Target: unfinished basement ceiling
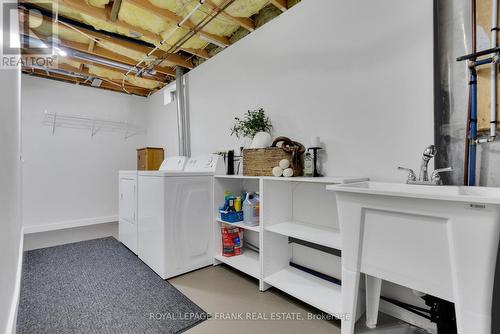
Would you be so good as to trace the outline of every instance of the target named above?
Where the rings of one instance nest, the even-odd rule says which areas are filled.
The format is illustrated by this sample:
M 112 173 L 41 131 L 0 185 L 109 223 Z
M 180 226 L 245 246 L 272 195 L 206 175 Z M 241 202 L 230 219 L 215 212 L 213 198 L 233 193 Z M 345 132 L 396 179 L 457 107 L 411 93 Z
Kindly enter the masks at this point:
M 45 0 L 27 0 L 20 4 L 21 14 L 29 18 L 29 31 L 23 31 L 24 44 L 35 40 L 54 41 L 60 50 L 52 66 L 23 66 L 23 73 L 58 80 L 147 97 L 175 79 L 175 67 L 180 66 L 188 70 L 194 68 L 296 4 L 301 0 Z

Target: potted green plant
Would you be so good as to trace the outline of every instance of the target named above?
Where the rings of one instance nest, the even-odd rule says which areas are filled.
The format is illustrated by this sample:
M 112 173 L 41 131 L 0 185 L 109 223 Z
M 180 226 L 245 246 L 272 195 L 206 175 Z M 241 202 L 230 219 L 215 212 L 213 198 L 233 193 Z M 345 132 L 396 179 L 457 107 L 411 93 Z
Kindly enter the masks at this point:
M 251 138 L 252 142 L 249 148 L 262 148 L 269 147 L 273 141 L 270 133 L 272 126 L 271 122 L 268 116 L 266 116 L 264 109 L 261 108 L 257 110 L 248 110 L 242 118 L 238 117 L 235 117 L 235 123 L 231 130 L 231 135 L 235 135 L 239 139 L 242 137 Z

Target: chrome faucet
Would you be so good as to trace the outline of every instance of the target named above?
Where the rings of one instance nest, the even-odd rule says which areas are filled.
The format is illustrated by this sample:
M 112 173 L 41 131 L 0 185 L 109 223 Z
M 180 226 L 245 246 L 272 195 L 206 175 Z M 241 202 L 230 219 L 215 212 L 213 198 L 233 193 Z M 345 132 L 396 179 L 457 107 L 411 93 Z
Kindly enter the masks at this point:
M 425 149 L 423 153 L 421 167 L 420 166 L 419 180 L 423 182 L 425 182 L 429 181 L 428 174 L 428 167 L 429 161 L 433 158 L 434 158 L 437 153 L 437 148 L 433 145 L 431 145 L 426 148 Z
M 441 185 L 442 181 L 439 173 L 453 171 L 453 168 L 451 167 L 436 169 L 432 172 L 430 179 L 428 173 L 428 165 L 430 160 L 435 157 L 437 153 L 437 149 L 434 145 L 430 145 L 423 151 L 422 161 L 420 169 L 419 177 L 417 178 L 415 171 L 413 169 L 402 167 L 398 167 L 398 170 L 403 170 L 408 172 L 407 184 L 435 185 Z

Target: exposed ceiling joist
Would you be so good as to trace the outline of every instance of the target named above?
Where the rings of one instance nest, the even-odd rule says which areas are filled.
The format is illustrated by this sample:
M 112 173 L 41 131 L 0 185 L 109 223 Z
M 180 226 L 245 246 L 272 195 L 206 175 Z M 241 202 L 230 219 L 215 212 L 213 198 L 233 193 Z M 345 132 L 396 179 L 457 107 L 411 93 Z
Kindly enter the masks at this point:
M 276 7 L 283 12 L 284 12 L 288 9 L 287 0 L 270 0 L 271 3 Z
M 220 15 L 225 18 L 234 23 L 239 25 L 244 28 L 250 31 L 254 31 L 255 29 L 255 24 L 253 20 L 249 18 L 243 17 L 235 17 L 225 12 L 226 11 L 221 11 Z M 218 9 L 218 6 L 211 0 L 205 0 L 204 4 L 208 6 L 211 9 Z
M 82 59 L 78 58 L 78 59 L 70 57 L 66 57 L 69 59 L 78 62 L 82 64 L 82 65 L 81 69 L 84 65 L 91 65 L 99 67 L 104 69 L 122 73 L 122 74 L 126 74 L 128 70 L 121 69 L 114 67 L 95 62 L 90 60 Z M 153 80 L 164 83 L 166 84 L 168 80 L 167 76 L 161 74 L 157 72 L 156 74 L 148 76 L 145 76 L 144 78 Z M 132 73 L 128 75 L 134 75 L 134 73 Z
M 90 42 L 88 48 L 88 52 L 92 52 L 95 46 L 95 42 L 94 40 L 90 40 Z
M 31 75 L 68 82 L 81 85 L 90 86 L 92 82 L 88 81 L 86 83 L 84 79 L 75 78 L 71 76 L 58 73 L 48 73 L 43 70 L 23 67 L 23 72 Z M 131 93 L 141 96 L 145 97 L 150 94 L 150 90 L 132 86 L 126 89 Z M 117 85 L 105 81 L 104 80 L 98 88 L 115 91 L 123 93 L 123 90 Z
M 95 19 L 98 19 L 115 25 L 125 31 L 129 32 L 126 36 L 133 38 L 145 37 L 152 42 L 158 45 L 162 40 L 161 36 L 150 31 L 129 24 L 118 19 L 114 22 L 110 20 L 112 13 L 112 8 L 99 8 L 91 6 L 82 1 L 74 0 L 53 0 L 67 7 L 76 10 Z M 208 53 L 204 53 L 200 50 L 196 50 L 188 48 L 181 48 L 182 51 L 208 59 L 209 58 Z M 228 43 L 226 44 L 229 45 L 229 41 L 227 38 L 223 38 L 220 42 Z M 160 8 L 151 5 L 152 10 Z M 32 4 L 36 5 L 36 1 L 31 1 Z M 213 35 L 209 34 L 207 35 L 211 36 Z
M 68 72 L 80 74 L 84 75 L 98 78 L 104 81 L 105 82 L 114 82 L 115 84 L 114 86 L 120 89 L 121 89 L 122 84 L 126 89 L 130 91 L 130 89 L 135 89 L 148 90 L 148 89 L 140 87 L 124 82 L 122 83 L 122 80 L 111 79 L 104 77 L 98 76 L 94 74 L 89 73 L 89 72 L 88 68 L 84 68 L 83 70 L 78 69 L 66 64 L 58 64 L 56 68 L 56 69 L 63 70 Z M 99 65 L 98 68 L 103 68 L 105 67 Z
M 160 17 L 171 21 L 175 23 L 180 23 L 183 19 L 182 17 L 169 10 L 157 7 L 153 5 L 147 0 L 124 0 L 152 13 Z M 212 41 L 214 41 L 225 46 L 230 46 L 229 38 L 208 33 L 202 30 L 201 30 L 196 33 Z M 181 27 L 188 29 L 192 29 L 195 25 L 191 21 L 187 20 Z
M 204 49 L 197 49 L 185 48 L 181 48 L 181 50 L 182 50 L 193 55 L 200 57 L 204 59 L 209 59 L 210 57 L 208 51 L 207 51 Z
M 134 43 L 119 39 L 110 37 L 105 34 L 101 33 L 91 30 L 81 28 L 77 28 L 86 34 L 94 38 L 101 40 L 106 40 L 112 43 L 117 44 L 126 48 L 145 53 L 149 53 L 153 49 L 137 43 Z M 168 58 L 168 62 L 173 66 L 181 66 L 190 69 L 195 68 L 192 62 L 186 58 L 177 54 L 170 54 Z M 155 54 L 159 56 L 164 56 L 166 53 L 158 49 Z M 134 29 L 137 27 L 133 27 Z M 69 1 L 65 0 L 63 1 Z
M 97 56 L 112 61 L 123 64 L 125 66 L 133 66 L 137 63 L 135 61 L 129 58 L 115 53 L 96 45 L 90 52 L 87 44 L 69 41 L 61 40 L 61 46 L 72 50 L 81 52 Z M 167 68 L 161 67 L 157 67 L 156 71 L 163 74 L 171 76 L 175 76 L 175 70 Z M 40 36 L 35 36 L 32 34 L 27 34 L 34 38 L 40 38 Z M 40 39 L 43 41 L 47 42 L 47 40 Z
M 156 6 L 149 0 L 112 0 L 102 8 L 95 6 L 84 0 L 52 0 L 65 8 L 59 14 L 59 22 L 54 23 L 66 29 L 57 33 L 61 52 L 67 51 L 68 57 L 58 56 L 58 63 L 46 69 L 35 66 L 29 71 L 23 67 L 23 72 L 29 72 L 34 75 L 86 85 L 95 78 L 104 80 L 100 88 L 130 93 L 142 96 L 147 96 L 175 77 L 175 65 L 192 69 L 202 61 L 186 57 L 186 53 L 205 59 L 210 59 L 209 48 L 205 49 L 196 37 L 191 41 L 203 49 L 186 48 L 182 45 L 194 35 L 223 48 L 231 44 L 218 25 L 204 27 L 218 16 L 224 20 L 225 26 L 231 27 L 231 32 L 241 26 L 239 34 L 245 35 L 241 28 L 251 32 L 257 29 L 252 18 L 242 16 L 251 13 L 244 2 L 234 8 L 226 10 L 235 0 L 218 1 L 212 0 L 205 0 L 195 6 L 200 12 L 193 17 L 185 18 L 170 10 Z M 171 40 L 160 49 L 155 48 L 162 40 L 173 24 L 180 25 L 187 34 L 171 47 Z M 123 74 L 127 74 L 145 55 L 151 53 L 151 58 L 136 69 L 144 71 L 144 76 L 140 79 L 130 77 L 136 70 L 123 79 Z M 271 3 L 281 11 L 287 11 L 287 0 L 270 0 L 263 5 Z M 19 0 L 28 2 L 45 13 L 43 19 L 53 22 L 52 15 L 37 4 L 36 0 Z M 133 9 L 129 6 L 134 6 L 142 20 L 154 20 L 151 25 L 145 25 L 134 16 Z M 37 34 L 50 33 L 44 28 L 38 29 L 34 28 Z M 80 38 L 75 32 L 81 32 L 87 38 Z M 167 30 L 160 33 L 151 32 L 162 29 Z M 119 12 L 128 6 L 125 13 Z M 201 12 L 207 16 L 202 20 Z M 150 82 L 143 79 L 148 79 L 159 83 Z M 180 31 L 176 31 L 178 39 Z M 47 41 L 47 36 L 41 39 Z M 67 32 L 68 28 L 74 31 Z M 236 35 L 235 40 L 241 35 Z
M 129 66 L 134 66 L 137 62 L 129 58 L 115 53 L 98 45 L 95 46 L 92 52 L 87 52 L 87 45 L 82 43 L 67 41 L 62 41 L 63 46 L 67 47 L 74 50 L 88 53 L 105 58 L 110 60 L 119 62 Z M 156 71 L 165 74 L 172 76 L 175 76 L 175 70 L 164 67 L 155 67 Z
M 68 41 L 60 38 L 62 45 L 74 49 L 78 51 L 85 52 L 106 58 L 111 60 L 115 59 L 128 65 L 134 65 L 138 62 L 133 59 L 123 56 L 102 47 L 97 44 L 93 39 L 100 41 L 106 41 L 128 49 L 141 52 L 145 54 L 149 53 L 153 49 L 148 47 L 134 43 L 110 37 L 110 36 L 86 29 L 77 28 L 86 35 L 94 38 L 90 40 L 90 45 Z M 189 68 L 193 68 L 192 62 L 181 56 L 175 54 L 169 55 L 169 61 L 172 66 L 179 65 Z M 172 76 L 175 76 L 175 70 L 164 66 L 157 66 L 155 69 L 159 72 Z M 159 50 L 152 55 L 161 56 L 165 54 L 165 53 Z M 45 17 L 43 19 L 47 21 L 51 20 Z M 31 33 L 32 37 L 38 38 L 40 36 L 33 36 Z M 59 21 L 57 24 L 62 25 Z
M 110 19 L 112 22 L 116 22 L 118 18 L 118 14 L 120 9 L 122 0 L 114 0 L 111 11 Z

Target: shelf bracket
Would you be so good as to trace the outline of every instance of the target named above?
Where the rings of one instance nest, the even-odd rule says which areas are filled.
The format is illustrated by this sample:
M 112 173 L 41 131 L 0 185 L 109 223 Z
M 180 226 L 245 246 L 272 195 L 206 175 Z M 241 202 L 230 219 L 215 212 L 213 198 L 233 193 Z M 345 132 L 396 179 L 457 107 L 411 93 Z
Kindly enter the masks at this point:
M 55 133 L 56 123 L 57 117 L 57 113 L 54 113 L 52 127 L 52 135 L 53 137 Z
M 124 140 L 127 140 L 129 137 L 129 129 L 128 122 L 126 128 L 126 129 L 124 137 Z
M 91 134 L 91 138 L 95 137 L 94 136 L 98 131 L 97 129 L 96 131 L 95 124 L 96 120 L 94 118 L 92 121 Z

